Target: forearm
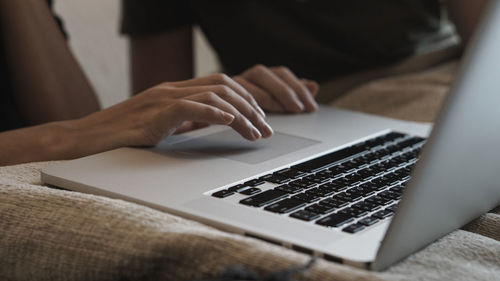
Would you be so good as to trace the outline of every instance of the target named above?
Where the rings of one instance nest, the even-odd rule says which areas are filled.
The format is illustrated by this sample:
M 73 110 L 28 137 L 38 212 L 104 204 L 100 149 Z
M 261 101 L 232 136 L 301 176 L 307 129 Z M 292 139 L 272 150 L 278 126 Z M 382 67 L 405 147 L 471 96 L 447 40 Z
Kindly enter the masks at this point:
M 133 93 L 138 93 L 156 84 L 167 81 L 178 81 L 192 78 L 193 74 L 193 58 L 192 35 L 191 26 L 180 27 L 180 28 L 162 33 L 139 36 L 132 36 L 130 39 L 131 47 L 130 51 L 131 63 L 131 72 Z
M 117 126 L 107 126 L 91 116 L 80 119 L 46 123 L 41 125 L 24 128 L 0 133 L 0 166 L 31 162 L 57 160 L 65 160 L 78 158 L 132 144 L 130 137 L 127 137 L 127 130 L 118 130 Z
M 45 1 L 41 0 L 26 0 L 20 1 L 0 0 L 3 31 L 9 69 L 15 93 L 16 102 L 21 113 L 29 124 L 38 124 L 52 121 L 76 118 L 84 116 L 99 109 L 99 104 L 92 88 L 68 47 Z
M 73 133 L 71 122 L 65 121 L 56 122 L 0 133 L 0 159 L 0 166 L 31 162 L 51 160 L 62 159 L 67 159 L 67 152 L 70 151 L 73 143 L 71 136 Z
M 489 2 L 489 0 L 446 0 L 446 4 L 450 18 L 454 23 L 460 36 L 461 36 L 463 45 L 466 46 L 474 32 L 477 25 L 480 19 L 485 8 Z

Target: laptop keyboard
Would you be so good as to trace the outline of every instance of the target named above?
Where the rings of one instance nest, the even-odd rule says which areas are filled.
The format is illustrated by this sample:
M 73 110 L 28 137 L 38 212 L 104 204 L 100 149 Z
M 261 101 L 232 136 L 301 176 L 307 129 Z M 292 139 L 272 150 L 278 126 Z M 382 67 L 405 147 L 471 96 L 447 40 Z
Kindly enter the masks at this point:
M 266 211 L 285 215 L 290 218 L 314 223 L 321 226 L 340 229 L 347 233 L 356 233 L 392 216 L 396 208 L 406 183 L 409 179 L 411 170 L 417 160 L 425 139 L 397 132 L 389 133 L 301 163 L 261 177 L 253 179 L 226 189 L 215 192 L 212 196 L 218 198 L 225 198 L 237 193 L 247 196 L 238 202 L 241 204 L 262 209 Z M 263 191 L 258 187 L 266 182 L 276 184 L 274 188 Z

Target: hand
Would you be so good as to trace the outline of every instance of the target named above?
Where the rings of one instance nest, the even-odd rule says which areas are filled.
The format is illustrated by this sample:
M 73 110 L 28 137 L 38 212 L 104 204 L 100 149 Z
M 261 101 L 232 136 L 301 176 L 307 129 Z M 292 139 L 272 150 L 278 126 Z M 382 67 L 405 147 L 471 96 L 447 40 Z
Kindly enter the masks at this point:
M 119 104 L 91 115 L 78 121 L 79 127 L 96 129 L 101 132 L 96 134 L 95 138 L 112 139 L 114 147 L 127 146 L 151 146 L 180 130 L 184 131 L 207 124 L 216 124 L 229 125 L 246 139 L 251 140 L 256 140 L 262 137 L 268 138 L 274 133 L 264 119 L 264 114 L 251 95 L 244 90 L 240 85 L 225 75 L 217 74 L 211 76 L 178 82 L 169 82 L 158 85 L 143 92 Z
M 6 149 L 0 149 L 0 165 L 15 164 L 25 162 L 72 159 L 126 146 L 152 146 L 179 130 L 192 129 L 201 125 L 214 124 L 229 125 L 245 138 L 251 140 L 256 140 L 262 137 L 269 137 L 274 133 L 264 119 L 264 115 L 251 95 L 240 85 L 225 75 L 219 74 L 207 77 L 178 82 L 160 84 L 114 106 L 94 113 L 80 119 L 55 122 L 0 133 L 0 146 Z
M 317 110 L 318 106 L 314 99 L 319 87 L 316 82 L 309 80 L 297 78 L 294 73 L 287 68 L 282 66 L 278 67 L 268 67 L 261 65 L 257 65 L 232 78 L 248 90 L 257 101 L 260 106 L 267 111 L 279 113 L 288 112 L 295 113 L 304 112 L 311 112 Z

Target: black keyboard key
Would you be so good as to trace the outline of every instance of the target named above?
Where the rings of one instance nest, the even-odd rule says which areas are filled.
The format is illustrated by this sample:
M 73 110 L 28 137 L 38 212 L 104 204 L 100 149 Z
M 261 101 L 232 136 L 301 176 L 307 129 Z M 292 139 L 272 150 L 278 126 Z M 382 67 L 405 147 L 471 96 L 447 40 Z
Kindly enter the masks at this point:
M 353 234 L 358 232 L 364 229 L 365 227 L 364 225 L 360 224 L 352 224 L 342 229 L 345 233 L 346 232 Z
M 398 165 L 398 166 L 402 164 L 407 162 L 407 159 L 401 155 L 394 157 L 390 159 L 390 161 Z
M 307 203 L 311 203 L 317 201 L 321 199 L 321 196 L 315 195 L 317 194 L 309 193 L 303 192 L 305 193 L 300 193 L 296 195 L 295 194 L 292 198 L 303 201 Z
M 347 214 L 336 213 L 331 215 L 330 215 L 323 218 L 317 221 L 316 224 L 329 227 L 339 227 L 354 220 L 352 217 Z
M 234 194 L 234 191 L 225 190 L 221 190 L 221 191 L 216 192 L 212 194 L 213 197 L 222 198 L 224 198 Z
M 351 161 L 347 161 L 343 163 L 342 164 L 343 168 L 344 166 L 345 171 L 350 171 L 358 169 L 359 166 L 361 166 L 361 163 L 359 161 L 353 160 L 349 160 Z
M 401 194 L 393 192 L 389 190 L 387 190 L 377 194 L 380 196 L 390 200 L 399 200 L 401 198 Z
M 264 180 L 260 179 L 253 179 L 255 180 L 251 180 L 244 183 L 245 185 L 254 187 L 260 185 L 264 184 L 265 182 Z
M 373 169 L 368 167 L 369 168 L 365 168 L 356 172 L 359 176 L 362 181 L 363 179 L 363 181 L 371 178 L 375 176 L 376 176 L 377 173 Z
M 329 198 L 319 202 L 318 204 L 326 206 L 332 208 L 340 208 L 344 207 L 348 205 L 348 202 L 346 201 L 339 200 L 337 199 Z
M 391 186 L 396 184 L 399 183 L 400 179 L 399 180 L 399 175 L 392 172 L 391 173 L 384 175 L 384 177 L 387 181 L 387 185 Z
M 378 218 L 374 217 L 368 217 L 364 218 L 358 221 L 358 223 L 366 226 L 370 226 L 378 222 L 379 220 Z
M 398 166 L 393 164 L 395 163 L 393 163 L 389 160 L 385 160 L 385 161 L 380 162 L 376 165 L 380 165 L 378 166 L 383 167 L 384 171 L 387 172 L 391 170 L 396 168 Z
M 268 190 L 253 196 L 244 199 L 239 202 L 242 204 L 257 207 L 261 207 L 265 205 L 269 204 L 285 197 L 289 194 L 286 192 L 274 189 L 275 190 Z
M 374 164 L 376 165 L 373 165 L 369 167 L 373 173 L 374 176 L 377 176 L 383 174 L 386 170 L 384 166 L 378 164 Z
M 374 190 L 370 187 L 366 187 L 359 185 L 361 186 L 357 186 L 350 189 L 351 191 L 361 195 L 363 197 L 369 196 L 374 194 Z
M 342 189 L 338 188 L 335 184 L 329 183 L 325 183 L 318 186 L 318 188 L 319 188 L 326 191 L 326 190 L 330 191 L 334 193 L 340 191 L 340 190 L 344 190 L 345 188 Z
M 395 204 L 393 204 L 385 208 L 385 210 L 392 211 L 390 212 L 395 212 L 397 208 L 397 204 L 398 205 L 396 202 Z
M 385 142 L 388 142 L 393 141 L 399 138 L 401 138 L 406 136 L 407 135 L 399 132 L 391 132 L 381 137 L 383 138 Z
M 407 178 L 409 178 L 409 176 L 408 176 L 403 168 L 400 168 L 390 173 L 390 175 L 393 179 L 398 181 L 405 180 Z
M 393 187 L 390 188 L 391 191 L 397 193 L 401 195 L 404 190 L 404 185 L 402 184 L 398 184 L 400 185 L 397 185 Z
M 419 143 L 421 143 L 425 141 L 425 139 L 420 137 L 412 137 L 410 138 L 405 140 L 401 142 L 397 143 L 397 145 L 401 150 L 407 147 L 410 147 Z
M 361 188 L 368 191 L 368 190 L 375 191 L 379 190 L 379 187 L 376 185 L 370 182 L 365 182 L 367 183 L 364 183 L 358 186 Z
M 338 169 L 344 173 L 351 173 L 355 171 L 356 170 L 355 168 L 350 166 L 346 166 L 342 164 L 341 164 L 337 166 Z
M 238 185 L 228 188 L 228 190 L 234 192 L 238 192 L 248 187 L 249 186 L 247 186 L 243 184 L 238 184 Z
M 317 195 L 321 197 L 325 197 L 331 195 L 335 193 L 336 192 L 327 188 L 321 187 L 317 187 L 319 188 L 314 188 L 310 189 L 306 192 L 311 193 L 312 193 Z
M 328 170 L 334 178 L 335 177 L 342 175 L 344 172 L 345 174 L 345 167 L 341 166 L 343 165 L 338 164 L 338 165 L 333 166 L 329 168 L 328 169 Z
M 366 202 L 365 201 L 357 203 L 351 206 L 354 208 L 359 209 L 370 212 L 381 208 L 381 207 L 372 203 Z
M 400 148 L 396 145 L 390 145 L 384 148 L 388 151 L 389 151 L 390 154 L 392 154 L 398 151 L 400 151 Z
M 275 172 L 274 174 L 284 178 L 293 179 L 295 179 L 305 175 L 306 173 L 301 171 L 289 168 L 288 168 Z
M 348 202 L 354 202 L 359 200 L 363 197 L 360 194 L 352 192 L 349 190 L 346 191 L 341 193 L 334 196 L 333 198 L 335 199 L 344 200 Z
M 290 194 L 294 194 L 303 191 L 303 188 L 286 184 L 277 187 L 274 189 L 280 190 L 286 192 Z
M 288 198 L 272 204 L 264 208 L 264 209 L 268 211 L 282 214 L 287 213 L 307 205 L 302 201 L 290 198 Z
M 363 177 L 356 173 L 352 173 L 345 176 L 343 181 L 349 185 L 353 185 L 358 184 L 361 180 L 362 178 Z
M 298 179 L 300 180 L 296 180 L 289 183 L 291 185 L 299 187 L 306 189 L 316 186 L 317 184 L 314 182 L 303 179 Z
M 292 167 L 294 169 L 306 172 L 314 172 L 318 171 L 327 166 L 334 164 L 334 163 L 363 152 L 365 149 L 359 146 L 351 146 L 346 148 L 336 151 L 314 159 L 301 163 Z
M 329 181 L 330 179 L 329 177 L 323 176 L 317 174 L 313 174 L 308 176 L 302 179 L 306 180 L 319 184 Z
M 361 144 L 360 145 L 367 149 L 373 148 L 377 146 L 385 144 L 385 143 L 393 141 L 399 138 L 406 136 L 407 135 L 397 132 L 391 132 L 389 133 L 381 136 L 368 140 Z
M 367 214 L 368 214 L 368 212 L 364 210 L 348 207 L 350 208 L 347 208 L 343 209 L 338 212 L 340 214 L 344 214 L 350 217 L 358 218 L 363 216 Z
M 376 157 L 376 158 L 380 160 L 383 159 L 388 158 L 391 154 L 392 153 L 388 150 L 384 148 L 377 150 L 373 152 L 372 152 Z
M 337 208 L 324 205 L 316 204 L 315 204 L 305 208 L 305 210 L 320 214 L 325 214 L 330 213 L 337 209 Z
M 365 201 L 371 203 L 381 206 L 386 205 L 391 202 L 393 201 L 390 199 L 385 198 L 377 195 L 374 196 L 372 196 L 366 199 Z
M 261 192 L 261 189 L 253 187 L 247 189 L 243 189 L 245 190 L 239 192 L 240 194 L 247 195 L 253 195 Z
M 332 188 L 336 191 L 341 191 L 345 190 L 349 187 L 348 184 L 346 184 L 342 178 L 333 181 L 329 183 L 327 183 L 330 188 Z
M 374 185 L 377 189 L 377 190 L 381 190 L 384 189 L 389 186 L 389 181 L 388 179 L 383 177 L 379 177 L 379 178 L 374 179 L 369 182 Z
M 289 216 L 291 217 L 306 221 L 311 221 L 320 217 L 320 215 L 316 213 L 304 210 L 300 210 L 298 211 L 293 213 Z
M 291 179 L 287 178 L 285 178 L 277 175 L 271 174 L 261 177 L 260 179 L 265 181 L 277 184 L 282 184 L 287 182 Z
M 343 173 L 341 172 L 335 171 L 330 169 L 326 169 L 321 171 L 315 174 L 322 177 L 323 177 L 330 178 L 328 179 L 334 178 Z
M 411 151 L 406 152 L 400 155 L 399 157 L 406 162 L 415 161 L 417 156 L 418 156 L 418 153 L 415 152 L 415 150 L 411 150 Z
M 393 215 L 393 212 L 392 212 L 388 210 L 382 210 L 380 211 L 379 211 L 373 214 L 372 216 L 379 219 L 384 219 L 389 217 Z
M 371 152 L 369 153 L 367 153 L 361 156 L 360 155 L 360 159 L 364 161 L 367 164 L 369 164 L 378 160 L 378 159 L 377 155 Z

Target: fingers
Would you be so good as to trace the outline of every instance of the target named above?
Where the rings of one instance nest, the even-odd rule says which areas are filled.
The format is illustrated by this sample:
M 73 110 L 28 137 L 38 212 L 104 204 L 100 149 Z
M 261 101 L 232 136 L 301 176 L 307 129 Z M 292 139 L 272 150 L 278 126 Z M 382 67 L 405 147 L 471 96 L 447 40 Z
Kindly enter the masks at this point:
M 242 114 L 234 105 L 235 104 L 227 101 L 215 93 L 211 92 L 206 92 L 204 93 L 196 94 L 184 98 L 183 100 L 198 102 L 198 103 L 211 106 L 217 108 L 234 116 L 234 120 L 229 125 L 234 129 L 241 135 L 245 138 L 251 140 L 256 140 L 262 137 L 266 134 L 266 137 L 272 135 L 272 129 L 264 121 L 264 124 L 258 124 L 258 126 L 264 126 L 265 130 L 259 129 Z M 257 114 L 256 116 L 261 117 Z
M 254 97 L 259 105 L 265 110 L 269 112 L 279 113 L 283 113 L 285 110 L 282 105 L 278 102 L 270 95 L 265 91 L 259 87 L 250 82 L 249 82 L 240 76 L 236 76 L 232 78 L 249 91 Z
M 236 123 L 239 124 L 239 119 L 245 119 L 258 129 L 259 132 L 262 137 L 267 138 L 273 134 L 273 131 L 261 114 L 242 97 L 233 91 L 230 87 L 223 85 L 217 85 L 213 86 L 196 86 L 180 88 L 175 88 L 175 91 L 168 96 L 172 98 L 187 98 L 193 94 L 206 93 L 210 93 L 215 94 L 233 106 L 239 114 L 236 118 Z
M 226 111 L 216 107 L 203 103 L 193 100 L 186 99 L 182 99 L 175 102 L 170 108 L 170 113 L 168 118 L 174 119 L 174 123 L 179 124 L 180 129 L 185 121 L 196 122 L 213 124 L 228 125 L 234 121 L 235 117 L 234 115 Z
M 266 67 L 261 65 L 257 65 L 243 73 L 242 75 L 245 79 L 254 84 L 259 86 L 269 94 L 282 105 L 285 109 L 287 111 L 295 113 L 303 112 L 304 107 L 302 103 L 294 92 L 292 88 L 283 81 L 274 73 Z
M 309 112 L 317 110 L 318 106 L 314 99 L 314 95 L 318 89 L 314 89 L 314 82 L 310 81 L 306 83 L 300 80 L 286 67 L 280 67 L 268 68 L 262 65 L 257 65 L 252 68 L 244 72 L 241 76 L 245 81 L 254 85 L 260 88 L 275 101 L 279 103 L 287 112 L 298 113 L 304 111 Z M 257 92 L 257 96 L 250 90 L 259 102 L 270 102 L 265 104 L 260 103 L 266 109 L 273 105 L 268 99 L 263 99 L 262 94 Z M 241 82 L 242 79 L 237 79 L 240 83 L 244 84 L 246 82 Z M 314 94 L 310 91 L 314 90 Z
M 276 67 L 271 69 L 276 75 L 280 78 L 290 87 L 291 87 L 295 94 L 303 105 L 306 112 L 311 112 L 317 110 L 318 106 L 314 99 L 312 94 L 309 90 L 295 75 L 295 74 L 285 67 Z
M 236 82 L 228 76 L 224 74 L 215 74 L 209 76 L 197 78 L 192 79 L 183 81 L 165 83 L 169 85 L 176 87 L 188 87 L 197 86 L 220 85 L 224 85 L 232 89 L 236 93 L 246 100 L 256 111 L 263 116 L 265 116 L 264 112 L 251 94 L 242 86 Z

